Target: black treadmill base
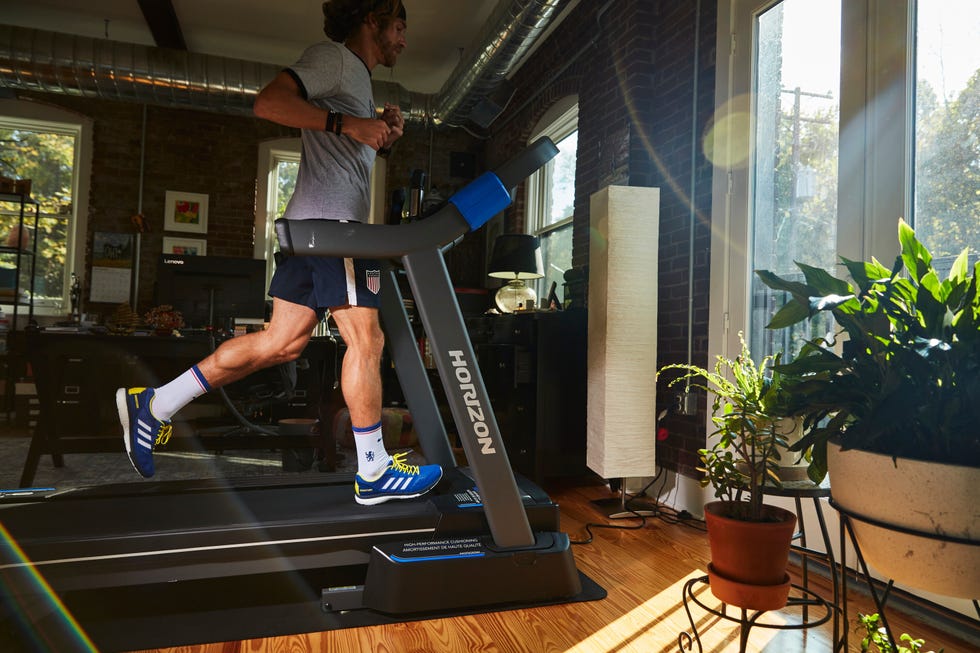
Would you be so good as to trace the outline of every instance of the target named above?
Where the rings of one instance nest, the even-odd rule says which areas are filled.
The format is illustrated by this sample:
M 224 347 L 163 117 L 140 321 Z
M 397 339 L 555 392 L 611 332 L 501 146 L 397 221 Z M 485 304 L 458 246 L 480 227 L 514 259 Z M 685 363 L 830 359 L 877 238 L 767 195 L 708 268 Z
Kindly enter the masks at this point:
M 79 624 L 77 628 L 56 609 L 27 624 L 23 616 L 0 612 L 0 649 L 8 653 L 77 650 L 86 650 L 84 637 L 88 638 L 96 650 L 104 652 L 173 647 L 225 641 L 236 641 L 457 616 L 605 599 L 607 591 L 579 571 L 583 591 L 570 598 L 529 603 L 512 603 L 435 613 L 421 613 L 395 617 L 364 609 L 338 613 L 325 613 L 320 608 L 320 597 L 309 588 L 301 590 L 293 579 L 293 589 L 280 596 L 276 588 L 261 584 L 252 585 L 251 592 L 266 593 L 268 600 L 260 605 L 218 606 L 204 607 L 197 605 L 168 602 L 168 597 L 159 595 L 130 597 L 135 600 L 151 602 L 160 609 L 151 615 L 112 614 L 115 601 L 102 605 L 91 614 L 74 614 Z

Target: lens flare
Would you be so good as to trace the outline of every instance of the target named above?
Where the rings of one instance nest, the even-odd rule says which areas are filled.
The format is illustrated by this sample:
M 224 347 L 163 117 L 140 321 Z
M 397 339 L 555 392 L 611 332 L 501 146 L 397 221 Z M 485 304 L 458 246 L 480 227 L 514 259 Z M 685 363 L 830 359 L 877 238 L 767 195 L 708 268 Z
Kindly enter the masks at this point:
M 717 110 L 706 132 L 703 144 L 703 150 L 706 157 L 715 167 L 733 169 L 745 167 L 750 160 L 752 139 L 751 134 L 752 125 L 749 95 L 741 95 L 733 98 Z
M 0 522 L 0 595 L 9 613 L 2 618 L 11 618 L 12 613 L 20 622 L 21 632 L 32 638 L 33 650 L 49 651 L 68 650 L 65 645 L 70 643 L 70 650 L 97 652 L 98 650 L 79 623 L 28 558 L 6 528 Z

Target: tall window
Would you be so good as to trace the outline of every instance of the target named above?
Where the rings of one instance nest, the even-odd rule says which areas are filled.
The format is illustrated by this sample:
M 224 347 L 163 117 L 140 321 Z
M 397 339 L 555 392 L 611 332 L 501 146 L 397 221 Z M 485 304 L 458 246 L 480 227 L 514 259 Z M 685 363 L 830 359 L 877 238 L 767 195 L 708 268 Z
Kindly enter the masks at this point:
M 546 298 L 552 284 L 556 284 L 557 294 L 561 298 L 561 289 L 564 283 L 564 272 L 572 266 L 572 222 L 573 218 L 577 145 L 577 124 L 578 112 L 577 97 L 568 97 L 559 102 L 543 117 L 529 142 L 534 141 L 544 136 L 550 137 L 557 145 L 560 153 L 546 165 L 533 174 L 528 180 L 527 223 L 527 232 L 539 237 L 545 276 L 538 283 L 536 291 L 540 298 Z
M 752 269 L 768 269 L 785 276 L 802 278 L 795 261 L 832 271 L 836 262 L 839 87 L 840 6 L 839 1 L 785 0 L 759 14 L 756 21 L 754 153 L 751 170 L 754 178 L 751 209 Z M 786 293 L 775 293 L 754 276 L 750 277 L 752 327 L 749 347 L 760 356 L 778 351 L 793 351 L 801 336 L 810 337 L 814 331 L 827 333 L 829 323 L 803 323 L 777 333 L 759 328 L 787 301 Z M 814 52 L 827 53 L 815 58 Z
M 39 216 L 36 232 L 33 228 L 33 212 L 20 237 L 20 244 L 32 250 L 36 240 L 36 252 L 33 283 L 35 312 L 44 315 L 60 315 L 69 311 L 70 276 L 73 271 L 81 274 L 81 256 L 76 256 L 76 237 L 84 238 L 84 227 L 77 218 L 87 213 L 87 170 L 83 170 L 81 152 L 91 135 L 83 133 L 83 124 L 26 117 L 32 113 L 50 116 L 72 115 L 49 106 L 36 109 L 23 106 L 30 103 L 9 102 L 0 109 L 0 175 L 31 180 L 31 196 L 39 205 Z M 19 207 L 5 202 L 0 208 L 0 244 L 15 247 L 18 243 Z M 30 265 L 21 260 L 20 289 L 31 288 Z M 7 268 L 13 264 L 5 259 L 0 265 Z
M 705 150 L 715 163 L 713 212 L 711 353 L 737 353 L 737 332 L 744 329 L 757 356 L 777 351 L 794 352 L 801 337 L 823 334 L 834 327 L 828 323 L 805 324 L 786 336 L 763 328 L 786 299 L 759 284 L 752 270 L 769 269 L 785 276 L 796 273 L 795 260 L 842 274 L 838 256 L 864 259 L 873 256 L 889 266 L 898 252 L 897 223 L 900 217 L 909 220 L 940 262 L 968 247 L 975 258 L 980 251 L 980 82 L 980 51 L 974 46 L 980 37 L 980 3 L 970 0 L 735 0 L 719 3 L 719 28 L 718 53 L 731 52 L 730 75 L 718 75 L 716 92 L 718 112 Z
M 956 256 L 965 248 L 970 248 L 971 264 L 980 254 L 980 96 L 980 6 L 969 0 L 921 1 L 917 3 L 914 39 L 916 45 L 914 135 L 915 174 L 913 223 L 917 233 L 933 254 L 937 268 L 948 270 Z
M 257 189 L 254 257 L 266 260 L 266 284 L 270 283 L 275 267 L 275 254 L 278 250 L 278 243 L 274 228 L 274 221 L 282 216 L 295 186 L 300 157 L 300 138 L 291 138 L 267 142 L 260 144 L 258 178 L 260 182 Z

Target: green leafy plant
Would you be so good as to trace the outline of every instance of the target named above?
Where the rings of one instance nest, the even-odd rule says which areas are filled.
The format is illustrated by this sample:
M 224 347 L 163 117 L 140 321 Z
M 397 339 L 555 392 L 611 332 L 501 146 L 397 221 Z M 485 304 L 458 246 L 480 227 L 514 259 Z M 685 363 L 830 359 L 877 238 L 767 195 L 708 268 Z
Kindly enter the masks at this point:
M 859 614 L 859 619 L 866 631 L 866 635 L 861 641 L 861 653 L 869 653 L 874 650 L 880 653 L 918 653 L 925 644 L 925 639 L 915 639 L 910 635 L 903 633 L 900 637 L 901 641 L 907 643 L 907 646 L 900 644 L 895 648 L 892 644 L 885 629 L 881 624 L 880 616 L 876 613 L 871 615 Z M 939 653 L 944 653 L 944 649 L 940 649 Z
M 980 295 L 978 291 L 979 261 L 970 273 L 966 249 L 956 259 L 947 277 L 941 280 L 929 252 L 906 223 L 900 220 L 898 230 L 901 252 L 890 270 L 873 258 L 870 263 L 841 259 L 852 281 L 836 278 L 822 269 L 798 263 L 806 283 L 786 280 L 768 271 L 756 271 L 768 287 L 788 292 L 792 297 L 773 318 L 767 328 L 783 328 L 829 310 L 841 330 L 831 338 L 816 337 L 805 342 L 797 358 L 775 368 L 787 377 L 787 413 L 803 417 L 804 437 L 791 448 L 810 453 L 809 478 L 818 483 L 826 474 L 826 446 L 829 439 L 838 438 L 843 449 L 855 448 L 898 457 L 980 466 Z
M 777 472 L 781 454 L 788 444 L 778 428 L 781 373 L 773 371 L 773 366 L 778 364 L 779 356 L 767 356 L 757 365 L 752 359 L 749 349 L 740 333 L 741 353 L 734 361 L 718 355 L 713 371 L 690 364 L 665 365 L 658 374 L 675 371 L 683 373 L 668 383 L 668 388 L 683 383 L 703 390 L 713 396 L 712 418 L 719 440 L 712 448 L 698 450 L 703 467 L 698 468 L 704 475 L 700 482 L 702 487 L 712 486 L 718 499 L 730 502 L 730 517 L 747 521 L 764 521 L 762 486 L 768 481 L 778 486 L 780 482 Z

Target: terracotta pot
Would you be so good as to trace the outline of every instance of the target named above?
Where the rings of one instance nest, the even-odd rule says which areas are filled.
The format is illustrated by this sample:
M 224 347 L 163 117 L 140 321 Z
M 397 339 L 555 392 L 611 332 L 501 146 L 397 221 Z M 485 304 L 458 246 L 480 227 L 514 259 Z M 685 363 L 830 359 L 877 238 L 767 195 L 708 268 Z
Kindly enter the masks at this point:
M 720 576 L 728 582 L 712 584 L 712 592 L 721 600 L 740 607 L 762 610 L 776 609 L 785 605 L 789 582 L 786 571 L 790 546 L 795 532 L 796 516 L 791 512 L 774 506 L 764 505 L 764 513 L 770 521 L 748 522 L 726 517 L 727 502 L 718 501 L 705 504 L 705 514 L 712 560 L 710 574 Z M 740 584 L 747 592 L 741 599 L 734 592 Z
M 851 522 L 855 537 L 867 563 L 885 577 L 915 588 L 941 595 L 971 599 L 980 596 L 980 505 L 973 490 L 980 486 L 980 468 L 898 458 L 852 449 L 843 452 L 836 443 L 828 443 L 828 465 L 833 499 L 844 512 L 924 534 L 906 533 L 853 518 Z M 936 538 L 937 534 L 969 542 L 955 542 Z
M 721 601 L 727 604 L 747 609 L 763 611 L 780 609 L 786 605 L 791 587 L 789 574 L 784 574 L 784 580 L 781 584 L 767 585 L 755 585 L 735 582 L 715 572 L 713 567 L 710 563 L 708 567 L 709 584 L 712 594 Z

